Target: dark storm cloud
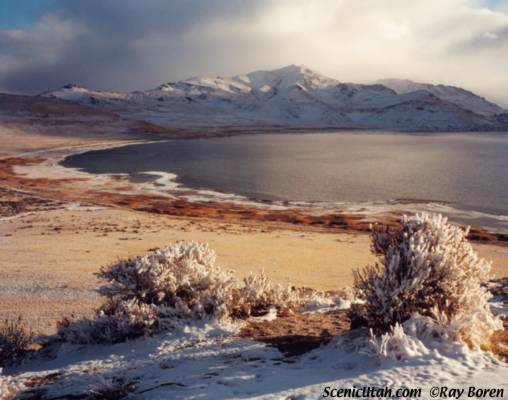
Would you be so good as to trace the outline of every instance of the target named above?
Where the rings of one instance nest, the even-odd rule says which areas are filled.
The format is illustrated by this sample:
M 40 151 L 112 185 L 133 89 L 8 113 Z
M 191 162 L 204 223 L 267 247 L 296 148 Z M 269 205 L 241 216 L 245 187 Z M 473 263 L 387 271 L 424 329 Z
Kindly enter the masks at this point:
M 401 78 L 463 86 L 508 106 L 508 77 L 506 70 L 508 63 L 508 7 L 488 8 L 490 3 L 478 0 L 431 0 L 421 1 L 391 0 L 62 0 L 44 0 L 50 4 L 31 27 L 16 30 L 0 29 L 0 91 L 35 93 L 56 88 L 70 82 L 98 89 L 131 90 L 151 88 L 169 80 L 176 80 L 198 75 L 230 75 L 258 69 L 268 69 L 290 64 L 303 64 L 343 81 L 369 82 L 381 78 Z
M 74 82 L 95 87 L 118 89 L 135 89 L 157 84 L 175 75 L 182 79 L 193 72 L 192 67 L 186 69 L 179 61 L 189 57 L 179 40 L 184 33 L 217 18 L 224 20 L 238 18 L 244 15 L 252 15 L 264 3 L 245 0 L 210 0 L 204 1 L 192 0 L 180 1 L 146 0 L 142 2 L 134 0 L 62 0 L 53 7 L 53 12 L 42 18 L 30 31 L 0 31 L 0 62 L 4 68 L 0 64 L 0 89 L 15 92 L 34 93 L 60 86 L 68 82 Z
M 173 1 L 161 0 L 89 0 L 85 1 L 79 0 L 67 0 L 61 2 L 59 9 L 61 14 L 77 18 L 97 32 L 119 36 L 135 37 L 151 32 L 169 32 L 177 34 L 182 32 L 190 27 L 210 18 L 219 17 L 232 17 L 244 14 L 249 14 L 264 3 L 246 0 L 177 0 Z

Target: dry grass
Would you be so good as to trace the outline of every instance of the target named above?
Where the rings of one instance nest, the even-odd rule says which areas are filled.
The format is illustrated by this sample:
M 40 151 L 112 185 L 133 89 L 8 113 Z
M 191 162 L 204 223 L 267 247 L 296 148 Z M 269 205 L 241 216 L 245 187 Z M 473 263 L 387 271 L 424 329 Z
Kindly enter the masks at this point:
M 507 363 L 508 363 L 508 327 L 503 330 L 495 331 L 491 337 L 489 342 L 481 346 L 482 350 L 491 352 L 500 359 Z
M 91 389 L 89 394 L 84 398 L 87 400 L 118 400 L 122 399 L 126 397 L 136 389 L 136 386 L 133 382 L 127 381 L 123 378 L 112 378 L 110 379 L 101 381 L 93 387 Z
M 34 337 L 33 333 L 24 323 L 21 316 L 14 318 L 6 318 L 0 325 L 0 366 L 8 365 L 21 359 L 30 349 L 33 344 Z

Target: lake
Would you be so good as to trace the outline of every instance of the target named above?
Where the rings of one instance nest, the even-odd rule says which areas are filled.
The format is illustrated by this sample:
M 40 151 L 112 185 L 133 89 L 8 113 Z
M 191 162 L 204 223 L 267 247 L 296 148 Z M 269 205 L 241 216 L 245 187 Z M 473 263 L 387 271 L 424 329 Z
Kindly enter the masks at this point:
M 508 215 L 508 134 L 474 133 L 426 134 L 336 132 L 331 133 L 281 134 L 263 134 L 207 139 L 180 140 L 133 145 L 72 155 L 63 161 L 64 166 L 78 168 L 90 173 L 109 174 L 127 173 L 135 176 L 147 171 L 161 171 L 176 174 L 176 181 L 187 188 L 237 194 L 259 201 L 330 202 L 344 203 L 385 202 L 403 199 L 420 200 L 424 202 L 445 202 L 456 208 L 504 216 Z

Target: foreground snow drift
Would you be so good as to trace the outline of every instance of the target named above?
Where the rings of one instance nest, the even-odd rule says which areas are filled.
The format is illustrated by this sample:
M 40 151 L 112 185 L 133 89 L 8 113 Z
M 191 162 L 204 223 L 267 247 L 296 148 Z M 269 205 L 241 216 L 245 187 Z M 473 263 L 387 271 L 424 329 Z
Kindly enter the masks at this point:
M 7 372 L 17 373 L 16 382 L 54 381 L 50 386 L 35 388 L 25 394 L 43 393 L 43 399 L 82 394 L 117 386 L 122 382 L 131 384 L 132 391 L 127 398 L 152 399 L 233 399 L 237 398 L 310 399 L 320 398 L 326 388 L 376 387 L 397 389 L 403 387 L 422 389 L 422 398 L 429 398 L 429 389 L 434 386 L 447 386 L 451 388 L 467 388 L 471 386 L 503 389 L 508 394 L 506 379 L 508 367 L 487 353 L 468 350 L 465 346 L 455 345 L 440 349 L 430 349 L 425 355 L 416 355 L 401 361 L 381 361 L 371 347 L 366 331 L 352 331 L 339 336 L 329 344 L 299 357 L 286 358 L 277 350 L 261 343 L 234 337 L 234 326 L 227 329 L 206 325 L 195 325 L 180 332 L 109 346 L 63 346 L 53 359 L 34 360 Z
M 6 399 L 18 390 L 23 399 L 118 399 L 125 398 L 168 399 L 228 399 L 241 398 L 312 399 L 331 396 L 339 390 L 357 388 L 353 397 L 372 397 L 372 390 L 382 390 L 383 397 L 428 398 L 458 396 L 464 388 L 469 397 L 506 397 L 508 365 L 480 349 L 506 344 L 506 338 L 493 342 L 494 333 L 504 335 L 502 319 L 491 311 L 506 308 L 505 285 L 487 290 L 489 263 L 479 258 L 466 239 L 467 232 L 451 225 L 442 216 L 419 215 L 402 219 L 400 229 L 373 230 L 373 248 L 381 255 L 379 263 L 355 275 L 355 297 L 345 291 L 335 294 L 275 286 L 263 275 L 249 277 L 240 282 L 214 265 L 215 255 L 205 244 L 179 243 L 102 269 L 98 275 L 108 283 L 98 290 L 109 299 L 106 305 L 100 308 L 95 319 L 62 323 L 58 336 L 51 337 L 44 348 L 22 365 L 10 368 L 0 379 L 1 396 Z M 348 312 L 342 310 L 343 327 L 330 334 L 319 319 L 319 331 L 312 333 L 308 321 L 299 331 L 293 328 L 257 337 L 239 330 L 246 324 L 274 324 L 279 317 L 350 307 Z M 294 352 L 291 358 L 266 343 L 280 346 L 281 341 L 297 343 L 302 336 L 318 338 L 322 346 L 306 353 Z M 489 302 L 492 292 L 496 293 L 495 308 Z M 339 314 L 333 314 L 333 328 L 339 323 Z

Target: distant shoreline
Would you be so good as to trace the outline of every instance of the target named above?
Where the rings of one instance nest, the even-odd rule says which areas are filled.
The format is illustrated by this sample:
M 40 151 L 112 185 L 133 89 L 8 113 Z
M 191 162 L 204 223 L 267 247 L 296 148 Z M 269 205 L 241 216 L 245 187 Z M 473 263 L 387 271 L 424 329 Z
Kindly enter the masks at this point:
M 428 212 L 447 213 L 458 223 L 476 225 L 471 219 L 483 220 L 486 224 L 482 230 L 501 235 L 506 234 L 501 220 L 498 228 L 496 220 L 498 214 L 487 209 L 461 208 L 456 208 L 451 203 L 437 199 L 415 198 L 402 198 L 390 200 L 368 201 L 312 201 L 268 200 L 243 193 L 233 192 L 230 187 L 224 191 L 210 187 L 203 189 L 177 181 L 178 177 L 173 171 L 169 172 L 153 170 L 141 172 L 147 176 L 142 182 L 144 187 L 149 188 L 149 192 L 159 195 L 171 195 L 192 203 L 210 202 L 216 204 L 232 203 L 236 206 L 242 206 L 265 209 L 293 209 L 307 214 L 320 215 L 330 214 L 353 215 L 369 219 L 369 217 L 376 219 L 375 215 L 383 214 L 382 219 L 396 217 L 404 213 L 410 214 L 420 212 Z M 136 145 L 141 145 L 159 141 L 142 141 L 134 143 L 123 144 L 119 146 L 108 146 L 97 149 L 92 148 L 77 152 L 66 154 L 61 160 L 89 151 Z M 380 132 L 370 132 L 374 135 L 380 135 Z M 467 133 L 468 139 L 475 136 Z M 468 212 L 472 213 L 471 218 L 467 216 Z M 175 139 L 167 139 L 163 142 L 171 141 Z M 277 131 L 272 133 L 278 135 Z M 311 135 L 313 133 L 302 133 Z M 65 168 L 70 166 L 64 164 Z M 101 173 L 103 177 L 108 176 Z M 138 191 L 141 195 L 143 191 Z M 502 214 L 498 217 L 502 219 Z M 94 174 L 93 169 L 90 173 Z
M 329 232 L 368 232 L 372 223 L 379 223 L 396 226 L 399 216 L 395 214 L 365 215 L 343 212 L 326 213 L 316 215 L 312 212 L 292 208 L 273 210 L 233 203 L 214 201 L 190 201 L 172 196 L 163 196 L 159 193 L 142 192 L 127 180 L 116 177 L 93 176 L 87 173 L 82 173 L 59 165 L 59 161 L 68 155 L 100 148 L 108 148 L 128 145 L 133 143 L 117 142 L 115 143 L 99 143 L 83 147 L 66 147 L 54 150 L 36 151 L 33 156 L 12 157 L 0 160 L 0 175 L 3 179 L 0 188 L 14 188 L 25 193 L 56 201 L 81 202 L 89 205 L 128 208 L 133 210 L 179 217 L 208 219 L 231 222 L 253 222 L 271 225 L 282 225 L 287 229 Z M 470 239 L 483 243 L 508 245 L 508 234 L 493 232 L 477 227 L 471 227 Z M 134 141 L 139 144 L 145 141 Z

